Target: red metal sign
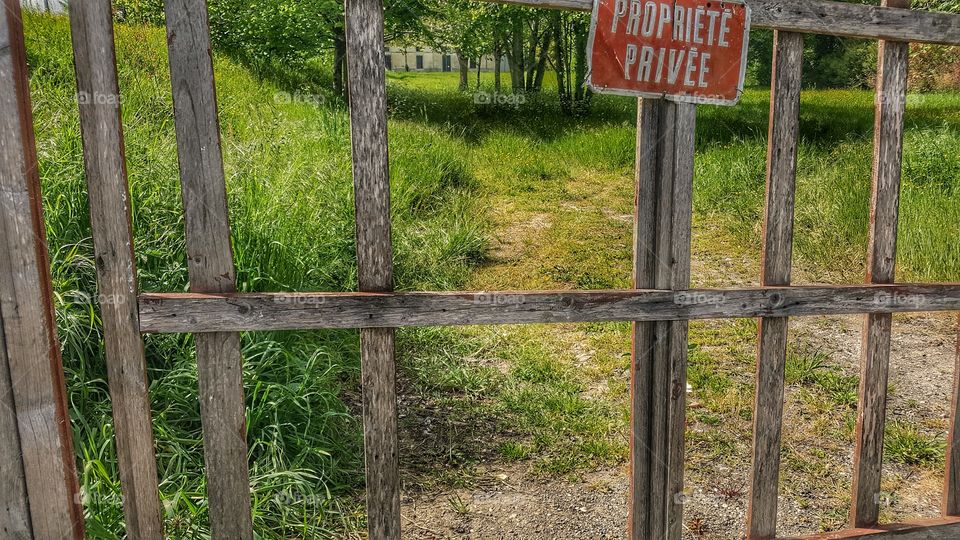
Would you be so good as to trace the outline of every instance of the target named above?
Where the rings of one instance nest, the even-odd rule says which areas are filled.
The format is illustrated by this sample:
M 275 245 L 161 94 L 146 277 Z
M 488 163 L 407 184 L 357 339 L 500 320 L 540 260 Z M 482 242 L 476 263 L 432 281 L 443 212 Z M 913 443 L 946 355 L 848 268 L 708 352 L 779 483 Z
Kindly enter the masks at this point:
M 740 0 L 595 0 L 588 56 L 590 63 L 589 85 L 596 92 L 648 97 L 662 97 L 676 101 L 730 105 L 737 104 L 743 88 L 750 27 L 750 8 Z

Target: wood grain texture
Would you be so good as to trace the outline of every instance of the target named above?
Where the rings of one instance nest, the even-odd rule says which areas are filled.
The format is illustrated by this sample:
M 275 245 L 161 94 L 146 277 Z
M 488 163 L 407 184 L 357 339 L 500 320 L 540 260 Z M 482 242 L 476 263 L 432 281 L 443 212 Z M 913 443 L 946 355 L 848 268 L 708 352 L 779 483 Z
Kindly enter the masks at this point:
M 385 292 L 393 289 L 390 189 L 384 56 L 384 25 L 382 0 L 347 0 L 345 5 L 347 53 L 356 223 L 356 242 L 359 290 L 363 292 Z M 371 539 L 399 540 L 401 523 L 397 428 L 397 412 L 394 329 L 363 328 L 360 333 L 362 361 L 363 403 L 368 532 Z
M 685 321 L 635 322 L 633 336 L 634 366 L 631 385 L 632 418 L 631 457 L 631 487 L 629 531 L 630 538 L 679 538 L 682 533 L 682 504 L 685 419 L 685 392 L 676 392 L 677 384 L 686 387 L 687 325 Z M 695 106 L 652 99 L 639 101 L 637 159 L 637 195 L 635 217 L 634 286 L 639 287 L 656 287 L 679 290 L 689 288 L 693 163 L 693 145 L 696 111 Z
M 893 524 L 867 528 L 853 528 L 838 532 L 820 534 L 798 538 L 784 538 L 779 540 L 848 540 L 861 539 L 876 540 L 885 539 L 908 540 L 954 540 L 960 537 L 960 521 L 956 518 L 945 518 L 909 523 Z
M 954 14 L 918 11 L 888 7 L 871 6 L 824 0 L 750 0 L 753 27 L 803 33 L 825 34 L 846 37 L 954 45 L 960 45 L 960 16 Z M 497 3 L 546 8 L 575 10 L 588 12 L 592 10 L 593 0 L 486 0 Z
M 766 286 L 785 286 L 791 282 L 792 266 L 794 211 L 802 60 L 804 42 L 802 34 L 777 31 L 774 38 L 774 53 L 768 150 L 768 164 L 762 258 L 761 283 Z M 767 318 L 760 321 L 758 332 L 757 388 L 754 409 L 754 438 L 750 495 L 747 519 L 748 539 L 772 539 L 776 532 L 780 451 L 788 322 L 787 318 Z
M 191 292 L 226 293 L 235 291 L 236 284 L 222 155 L 216 94 L 205 0 L 165 0 L 165 10 L 185 223 Z M 200 333 L 195 336 L 197 351 L 204 447 L 212 535 L 215 539 L 248 540 L 253 539 L 240 342 L 238 334 Z
M 84 538 L 84 524 L 77 479 L 61 358 L 57 336 L 37 160 L 20 4 L 17 0 L 3 0 L 3 9 L 0 13 L 0 254 L 0 313 L 4 327 L 4 341 L 16 415 L 32 531 L 35 537 L 45 539 Z
M 909 54 L 909 43 L 881 41 L 879 48 L 870 230 L 867 266 L 867 281 L 871 283 L 894 283 L 895 271 L 903 145 L 903 134 Z M 878 524 L 879 506 L 891 339 L 892 314 L 870 314 L 865 317 L 862 335 L 861 371 L 854 457 L 850 522 L 852 527 L 870 527 Z M 909 0 L 884 0 L 884 6 L 909 8 Z
M 227 294 L 155 293 L 141 295 L 141 330 L 145 333 L 178 333 L 380 328 L 629 321 L 691 320 L 772 317 L 818 316 L 847 314 L 943 312 L 960 310 L 960 284 L 928 285 L 882 285 L 780 287 L 729 289 L 590 291 L 519 291 L 432 293 L 273 293 Z
M 946 465 L 942 505 L 942 511 L 945 516 L 960 516 L 960 315 L 957 315 L 957 339 L 952 399 L 950 404 L 951 414 L 949 424 L 949 431 L 946 455 Z
M 146 367 L 142 338 L 139 332 L 138 292 L 133 243 L 130 199 L 125 161 L 111 6 L 110 0 L 85 0 L 73 4 L 70 9 L 71 31 L 74 48 L 86 177 L 88 187 L 92 233 L 98 272 L 98 296 L 103 329 L 127 535 L 134 540 L 161 539 L 163 534 Z
M 2 315 L 0 315 L 0 456 L 5 456 L 0 462 L 0 531 L 4 537 L 13 540 L 27 540 L 33 538 L 30 522 L 23 463 L 12 384 L 9 371 L 5 337 L 3 332 Z

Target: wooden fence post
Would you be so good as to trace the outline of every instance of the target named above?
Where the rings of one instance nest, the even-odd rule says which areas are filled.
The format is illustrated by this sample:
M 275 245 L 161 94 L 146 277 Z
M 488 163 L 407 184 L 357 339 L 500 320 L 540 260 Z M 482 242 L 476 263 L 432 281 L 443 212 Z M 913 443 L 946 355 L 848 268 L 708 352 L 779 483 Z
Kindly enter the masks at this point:
M 688 322 L 684 321 L 635 323 L 633 330 L 633 368 L 631 372 L 631 401 L 632 405 L 630 537 L 638 539 L 679 539 L 682 533 L 683 473 Z M 689 289 L 694 145 L 696 106 L 656 99 L 640 99 L 638 105 L 636 174 L 637 184 L 635 225 L 634 288 Z
M 0 314 L 3 324 L 4 347 L 19 436 L 22 463 L 33 535 L 42 539 L 84 538 L 84 519 L 80 501 L 62 363 L 57 335 L 30 98 L 24 39 L 19 0 L 3 0 L 3 10 L 0 14 L 0 254 Z M 18 499 L 17 458 L 12 458 L 10 475 L 2 475 L 11 492 L 2 495 L 13 499 L 11 510 L 24 504 Z M 26 532 L 20 520 L 11 523 L 22 536 Z
M 762 271 L 761 281 L 763 286 L 785 286 L 791 283 L 795 190 L 796 177 L 802 56 L 804 48 L 803 34 L 776 31 L 775 35 L 769 140 Z M 748 538 L 752 540 L 774 539 L 776 533 L 784 380 L 788 327 L 788 318 L 763 318 L 759 325 L 756 388 L 754 411 L 754 440 L 750 498 L 747 519 Z
M 880 41 L 877 86 L 870 236 L 867 267 L 867 282 L 874 284 L 889 284 L 895 282 L 896 253 L 900 186 L 902 166 L 903 132 L 910 44 L 903 42 Z M 850 521 L 851 527 L 869 527 L 877 524 L 879 516 L 882 463 L 891 339 L 892 313 L 868 314 L 864 320 L 862 340 L 861 369 L 854 457 Z M 884 0 L 883 5 L 888 7 L 909 8 L 910 0 Z
M 170 66 L 185 222 L 191 292 L 230 293 L 236 291 L 236 273 L 234 265 L 219 124 L 206 0 L 165 0 L 165 8 Z M 197 333 L 195 337 L 197 352 L 201 409 L 211 528 L 213 539 L 249 540 L 253 538 L 242 369 L 240 335 L 236 333 Z
M 138 290 L 131 220 L 131 207 L 124 152 L 119 86 L 117 81 L 112 9 L 110 0 L 83 0 L 70 5 L 71 30 L 74 49 L 86 177 L 89 195 L 91 226 L 97 263 L 99 303 L 103 327 L 105 348 L 127 535 L 131 540 L 159 540 L 163 534 L 145 356 L 139 328 Z
M 346 32 L 356 220 L 356 242 L 360 292 L 387 292 L 393 289 L 390 193 L 384 53 L 384 25 L 382 0 L 346 0 Z M 366 328 L 360 330 L 368 526 L 369 538 L 380 540 L 399 540 L 401 527 L 397 427 L 397 410 L 395 360 L 395 330 L 388 328 Z

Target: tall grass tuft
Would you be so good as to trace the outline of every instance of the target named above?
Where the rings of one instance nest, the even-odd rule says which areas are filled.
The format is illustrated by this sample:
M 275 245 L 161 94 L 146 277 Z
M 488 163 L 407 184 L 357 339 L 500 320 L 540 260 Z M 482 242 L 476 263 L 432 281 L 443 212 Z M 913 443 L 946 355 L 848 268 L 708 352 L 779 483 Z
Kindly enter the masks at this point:
M 238 285 L 242 291 L 347 291 L 355 288 L 354 221 L 348 116 L 342 106 L 302 74 L 304 85 L 296 90 L 254 77 L 247 69 L 219 55 L 215 60 Z M 364 518 L 356 493 L 362 486 L 361 431 L 358 419 L 359 365 L 356 332 L 330 332 L 246 334 L 242 343 L 255 528 L 262 538 L 333 537 L 358 528 Z M 25 21 L 44 198 L 57 299 L 57 308 L 89 533 L 96 538 L 121 538 L 123 519 L 98 308 L 69 29 L 66 19 L 27 13 Z M 140 286 L 144 291 L 182 291 L 188 289 L 181 202 L 164 31 L 160 29 L 119 25 L 116 30 L 120 82 Z M 437 129 L 402 121 L 390 122 L 396 277 L 400 289 L 458 289 L 484 253 L 485 223 L 474 207 L 475 183 L 465 161 L 464 142 Z M 174 539 L 208 536 L 196 365 L 192 339 L 186 336 L 147 337 L 146 349 L 166 533 Z

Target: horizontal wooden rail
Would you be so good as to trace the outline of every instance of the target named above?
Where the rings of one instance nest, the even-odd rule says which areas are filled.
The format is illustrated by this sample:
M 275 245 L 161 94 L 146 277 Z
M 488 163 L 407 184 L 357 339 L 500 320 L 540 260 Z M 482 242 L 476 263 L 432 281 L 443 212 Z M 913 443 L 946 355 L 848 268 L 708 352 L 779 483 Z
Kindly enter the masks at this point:
M 649 321 L 803 316 L 879 313 L 960 311 L 960 284 L 936 285 L 877 285 L 755 288 L 722 290 L 702 289 L 685 291 L 641 290 L 578 292 L 574 291 L 445 293 L 355 293 L 145 294 L 140 297 L 141 331 L 145 333 L 183 333 L 445 326 L 622 321 Z
M 752 11 L 752 26 L 788 31 L 870 39 L 954 45 L 960 45 L 960 15 L 864 5 L 822 0 L 748 0 Z M 567 10 L 592 11 L 593 0 L 488 0 L 497 3 Z
M 889 538 L 899 540 L 954 540 L 960 537 L 960 517 L 949 517 L 912 523 L 886 525 L 870 528 L 855 528 L 833 533 L 827 533 L 799 538 L 785 538 L 780 540 L 852 540 L 856 539 L 877 540 Z

